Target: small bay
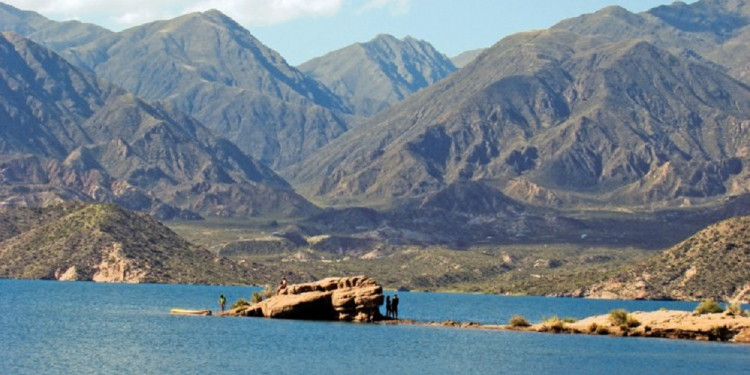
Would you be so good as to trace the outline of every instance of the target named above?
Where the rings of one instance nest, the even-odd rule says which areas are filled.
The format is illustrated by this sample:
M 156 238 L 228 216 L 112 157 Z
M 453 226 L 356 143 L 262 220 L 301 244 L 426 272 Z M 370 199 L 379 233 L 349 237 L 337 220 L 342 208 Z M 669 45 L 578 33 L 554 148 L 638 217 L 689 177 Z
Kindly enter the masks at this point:
M 226 295 L 230 304 L 239 298 L 247 298 L 259 288 L 234 286 L 137 284 L 113 284 L 20 280 L 0 280 L 0 374 L 16 375 L 37 374 L 457 374 L 533 374 L 556 373 L 585 374 L 704 374 L 749 373 L 750 345 L 643 338 L 619 338 L 606 336 L 564 335 L 419 326 L 363 324 L 206 316 L 177 316 L 168 314 L 171 308 L 218 309 L 218 294 Z M 462 294 L 400 292 L 400 317 L 422 321 L 453 321 L 504 325 L 512 315 L 521 314 L 534 323 L 552 315 L 581 318 L 622 308 L 632 311 L 649 311 L 661 308 L 692 311 L 697 303 L 661 301 L 620 301 Z

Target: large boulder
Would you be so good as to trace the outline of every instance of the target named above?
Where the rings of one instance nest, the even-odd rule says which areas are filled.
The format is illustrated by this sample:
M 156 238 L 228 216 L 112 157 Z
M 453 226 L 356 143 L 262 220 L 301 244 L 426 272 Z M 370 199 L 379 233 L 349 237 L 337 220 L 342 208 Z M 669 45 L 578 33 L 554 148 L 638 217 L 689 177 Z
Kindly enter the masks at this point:
M 373 279 L 363 276 L 327 278 L 315 282 L 289 285 L 275 296 L 250 306 L 244 306 L 228 311 L 224 315 L 267 317 L 272 318 L 295 319 L 330 320 L 364 322 L 384 319 L 379 310 L 384 300 L 381 286 Z

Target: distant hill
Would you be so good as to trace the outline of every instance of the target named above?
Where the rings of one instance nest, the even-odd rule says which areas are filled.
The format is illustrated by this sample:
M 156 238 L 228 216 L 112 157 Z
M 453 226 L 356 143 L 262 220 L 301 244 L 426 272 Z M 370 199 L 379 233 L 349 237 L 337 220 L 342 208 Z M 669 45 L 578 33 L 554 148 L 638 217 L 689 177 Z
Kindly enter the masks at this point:
M 90 280 L 104 282 L 213 283 L 249 283 L 249 270 L 212 254 L 187 242 L 148 215 L 129 211 L 112 204 L 70 204 L 46 208 L 23 208 L 0 212 L 0 219 L 4 229 L 0 234 L 0 278 L 16 278 L 70 280 Z
M 675 246 L 636 265 L 630 267 L 612 279 L 575 291 L 574 295 L 597 298 L 702 300 L 708 297 L 718 301 L 729 300 L 737 293 L 750 285 L 750 215 L 726 220 L 710 226 Z
M 287 182 L 266 167 L 246 155 L 226 139 L 216 138 L 197 121 L 168 105 L 148 103 L 117 87 L 102 81 L 74 67 L 54 53 L 16 34 L 7 32 L 0 35 L 0 119 L 4 125 L 0 129 L 0 202 L 13 205 L 36 205 L 70 199 L 81 199 L 116 202 L 131 209 L 149 212 L 162 218 L 178 217 L 189 218 L 200 215 L 236 215 L 245 216 L 265 214 L 298 216 L 316 212 L 317 208 L 293 192 Z
M 249 155 L 274 168 L 279 168 L 298 161 L 347 130 L 350 117 L 349 112 L 340 99 L 323 85 L 290 66 L 279 54 L 265 46 L 248 31 L 224 14 L 214 10 L 200 13 L 192 13 L 169 20 L 153 22 L 108 35 L 86 44 L 65 49 L 59 53 L 74 64 L 145 99 L 163 101 L 194 117 L 218 134 L 228 139 Z
M 12 31 L 33 40 L 37 41 L 54 50 L 59 50 L 88 43 L 98 38 L 113 33 L 108 30 L 96 25 L 74 21 L 59 22 L 50 20 L 35 12 L 21 10 L 0 2 L 0 31 Z
M 355 114 L 367 117 L 444 78 L 457 69 L 448 58 L 433 48 L 429 43 L 408 36 L 400 40 L 390 35 L 382 34 L 365 43 L 357 43 L 311 60 L 299 66 L 300 70 L 326 85 L 352 108 Z
M 486 48 L 479 48 L 481 49 L 476 49 L 464 52 L 458 55 L 451 57 L 452 63 L 458 68 L 462 68 L 470 63 L 483 52 Z

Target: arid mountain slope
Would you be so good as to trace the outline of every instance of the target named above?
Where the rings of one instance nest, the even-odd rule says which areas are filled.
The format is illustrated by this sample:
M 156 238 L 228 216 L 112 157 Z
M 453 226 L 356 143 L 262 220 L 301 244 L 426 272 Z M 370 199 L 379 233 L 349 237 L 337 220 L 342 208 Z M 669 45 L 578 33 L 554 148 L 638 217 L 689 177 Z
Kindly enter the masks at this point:
M 574 293 L 580 296 L 601 298 L 698 300 L 709 298 L 720 301 L 729 300 L 738 292 L 750 286 L 750 217 L 746 216 L 726 220 L 710 226 L 675 246 L 638 264 L 629 268 L 613 279 L 585 288 Z
M 9 212 L 0 212 L 0 220 L 6 221 L 22 219 L 26 221 L 15 232 L 4 235 L 0 244 L 0 277 L 8 278 L 55 279 L 64 280 L 88 280 L 110 282 L 210 283 L 240 283 L 249 272 L 229 261 L 215 257 L 210 253 L 187 242 L 157 221 L 147 215 L 124 210 L 112 204 L 66 204 L 44 209 L 16 209 Z
M 72 198 L 117 202 L 128 208 L 152 212 L 160 217 L 195 216 L 191 211 L 206 215 L 253 215 L 272 212 L 276 215 L 303 215 L 316 211 L 315 207 L 294 193 L 286 182 L 266 167 L 241 152 L 236 146 L 224 139 L 216 138 L 196 120 L 167 105 L 149 103 L 77 69 L 49 50 L 13 33 L 5 33 L 0 36 L 0 58 L 4 63 L 0 68 L 0 118 L 4 125 L 0 129 L 0 192 L 2 199 L 13 204 L 37 204 L 45 201 Z
M 44 45 L 49 48 L 55 50 L 81 45 L 112 33 L 112 32 L 96 25 L 74 21 L 59 22 L 50 20 L 35 12 L 21 10 L 0 2 L 0 31 L 12 31 Z
M 555 29 L 568 30 L 587 35 L 596 35 L 614 41 L 637 39 L 645 40 L 676 55 L 682 56 L 718 69 L 746 83 L 750 83 L 750 51 L 745 47 L 750 36 L 750 2 L 743 0 L 702 0 L 687 4 L 679 1 L 671 4 L 657 7 L 646 12 L 635 14 L 619 7 L 609 7 L 594 13 L 580 16 L 563 21 L 553 27 Z
M 200 13 L 192 13 L 170 20 L 154 22 L 109 35 L 82 46 L 66 49 L 60 53 L 74 64 L 95 73 L 98 77 L 114 83 L 145 99 L 165 101 L 202 122 L 217 133 L 235 143 L 246 153 L 273 167 L 281 167 L 300 160 L 310 153 L 347 130 L 348 111 L 336 95 L 321 84 L 288 65 L 279 54 L 265 46 L 240 25 L 217 10 Z
M 382 34 L 368 42 L 354 44 L 309 61 L 299 66 L 300 70 L 326 85 L 352 108 L 355 114 L 367 117 L 444 78 L 457 69 L 449 59 L 432 47 L 429 43 L 409 37 L 400 40 L 390 35 Z
M 720 72 L 638 40 L 618 42 L 562 31 L 525 32 L 504 39 L 459 72 L 402 102 L 346 134 L 286 174 L 308 188 L 307 193 L 338 202 L 355 200 L 380 201 L 420 199 L 457 181 L 477 181 L 502 190 L 508 195 L 546 206 L 549 202 L 632 205 L 649 204 L 677 204 L 687 199 L 720 197 L 725 194 L 746 192 L 748 147 L 750 143 L 750 87 Z M 537 190 L 537 194 L 529 198 L 528 191 Z

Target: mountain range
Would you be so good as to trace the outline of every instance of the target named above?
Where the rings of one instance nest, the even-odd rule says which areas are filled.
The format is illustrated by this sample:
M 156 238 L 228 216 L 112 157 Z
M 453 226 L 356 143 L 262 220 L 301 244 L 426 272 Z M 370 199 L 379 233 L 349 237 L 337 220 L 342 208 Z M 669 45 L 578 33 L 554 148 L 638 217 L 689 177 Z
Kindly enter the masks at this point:
M 90 25 L 78 24 L 78 33 L 69 37 L 67 43 L 59 43 L 66 36 L 53 32 L 65 29 L 68 24 L 52 21 L 32 12 L 25 12 L 3 5 L 0 19 L 5 29 L 12 30 L 54 50 L 78 67 L 119 86 L 144 99 L 163 101 L 194 117 L 216 133 L 230 140 L 247 154 L 276 169 L 298 162 L 347 130 L 357 122 L 355 102 L 331 91 L 325 84 L 291 66 L 276 52 L 264 45 L 247 30 L 225 15 L 215 10 L 188 14 L 169 20 L 153 22 L 115 33 Z M 391 44 L 390 39 L 385 47 L 412 48 L 400 55 L 405 63 L 393 65 L 398 71 L 385 70 L 385 88 L 374 90 L 375 84 L 357 91 L 357 96 L 366 91 L 373 92 L 368 98 L 376 103 L 390 103 L 443 77 L 455 69 L 449 61 L 425 42 L 411 40 Z M 373 56 L 364 58 L 377 64 L 386 60 Z M 332 65 L 341 64 L 345 60 L 338 60 Z M 380 109 L 383 104 L 372 104 Z
M 198 12 L 113 32 L 88 24 L 55 21 L 4 5 L 0 9 L 0 25 L 18 34 L 5 34 L 7 59 L 2 101 L 3 127 L 2 190 L 4 197 L 30 203 L 48 200 L 82 198 L 116 202 L 169 217 L 275 215 L 306 216 L 352 228 L 384 225 L 433 236 L 447 228 L 455 241 L 456 229 L 472 223 L 491 224 L 492 230 L 475 232 L 477 238 L 523 235 L 529 231 L 562 233 L 587 226 L 570 210 L 644 212 L 701 205 L 725 206 L 727 199 L 750 194 L 749 148 L 750 140 L 750 88 L 747 81 L 747 43 L 750 12 L 745 0 L 702 0 L 692 4 L 676 3 L 636 14 L 615 6 L 562 22 L 549 29 L 511 35 L 456 66 L 427 42 L 385 35 L 341 49 L 294 67 L 229 17 L 217 11 Z M 344 223 L 351 211 L 322 211 L 292 190 L 317 203 L 342 208 L 365 206 L 378 209 L 382 216 Z
M 247 156 L 229 141 L 216 137 L 196 120 L 166 104 L 148 103 L 130 93 L 80 70 L 49 50 L 13 33 L 7 32 L 0 35 L 0 118 L 3 124 L 0 130 L 0 194 L 6 203 L 26 205 L 73 198 L 116 202 L 128 208 L 150 212 L 162 218 L 180 217 L 187 218 L 206 215 L 310 214 L 318 209 L 293 192 L 288 183 L 262 164 Z
M 284 174 L 307 196 L 316 196 L 335 205 L 364 200 L 387 208 L 413 202 L 417 205 L 456 183 L 482 184 L 517 200 L 542 207 L 674 207 L 723 200 L 725 196 L 748 194 L 748 146 L 750 139 L 750 89 L 732 64 L 663 46 L 670 41 L 656 42 L 618 32 L 619 38 L 600 34 L 592 27 L 586 33 L 567 30 L 563 25 L 607 24 L 613 13 L 624 19 L 649 18 L 651 13 L 636 15 L 619 8 L 612 8 L 584 17 L 585 22 L 567 21 L 552 29 L 522 33 L 502 39 L 461 70 L 367 120 Z M 741 1 L 700 1 L 687 8 L 711 8 L 716 15 L 735 12 L 744 23 L 724 32 L 724 40 L 742 41 L 749 16 Z M 662 35 L 683 35 L 683 41 L 713 32 L 700 27 L 703 17 L 686 17 L 678 30 L 668 22 L 658 24 Z M 670 13 L 663 9 L 651 12 Z

